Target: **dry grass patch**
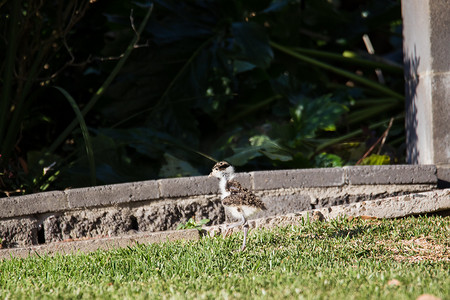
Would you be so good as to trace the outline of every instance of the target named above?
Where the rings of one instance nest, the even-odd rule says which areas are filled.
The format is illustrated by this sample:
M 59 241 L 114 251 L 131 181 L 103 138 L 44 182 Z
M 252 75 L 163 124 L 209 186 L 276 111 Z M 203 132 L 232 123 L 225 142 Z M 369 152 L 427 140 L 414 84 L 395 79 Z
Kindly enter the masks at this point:
M 381 240 L 376 242 L 377 245 L 382 245 L 384 249 L 392 253 L 392 258 L 397 261 L 407 261 L 411 262 L 428 261 L 445 261 L 450 262 L 450 250 L 448 245 L 435 242 L 431 237 L 421 237 L 416 239 L 395 241 L 391 240 Z

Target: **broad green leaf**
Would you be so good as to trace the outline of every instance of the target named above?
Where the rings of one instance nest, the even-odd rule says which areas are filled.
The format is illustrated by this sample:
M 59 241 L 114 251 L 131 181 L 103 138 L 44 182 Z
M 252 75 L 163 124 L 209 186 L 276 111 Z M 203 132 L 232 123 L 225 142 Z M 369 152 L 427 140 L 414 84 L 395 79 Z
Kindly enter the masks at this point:
M 259 135 L 249 138 L 250 145 L 252 146 L 259 147 L 263 147 L 271 144 L 271 141 L 269 137 L 264 135 Z
M 161 168 L 159 172 L 159 177 L 163 178 L 174 177 L 194 176 L 201 175 L 191 164 L 174 156 L 168 153 L 164 153 L 164 158 L 166 162 Z
M 272 152 L 261 150 L 260 152 L 262 153 L 270 159 L 273 160 L 286 161 L 290 161 L 293 159 L 291 155 L 287 154 L 283 154 Z
M 250 146 L 248 147 L 241 147 L 233 149 L 235 153 L 235 154 L 231 156 L 226 158 L 225 160 L 232 164 L 232 165 L 239 166 L 245 165 L 248 161 L 254 158 L 262 156 L 262 155 L 259 150 L 260 150 L 260 146 Z
M 287 161 L 292 160 L 292 155 L 285 149 L 276 142 L 271 139 L 265 135 L 257 135 L 249 138 L 249 142 L 250 146 L 246 147 L 235 148 L 234 150 L 235 154 L 232 156 L 227 158 L 226 160 L 233 164 L 238 165 L 244 165 L 250 160 L 257 157 L 264 155 L 272 160 Z
M 335 124 L 342 114 L 347 111 L 347 108 L 343 105 L 334 101 L 328 94 L 314 99 L 305 97 L 292 95 L 289 100 L 295 105 L 291 110 L 291 114 L 294 125 L 297 131 L 297 138 L 313 138 L 318 130 L 332 130 L 335 128 Z
M 323 153 L 318 154 L 315 158 L 315 163 L 317 167 L 322 167 L 326 168 L 333 167 L 342 167 L 343 165 L 343 160 L 337 155 L 323 152 L 325 153 Z
M 383 155 L 373 154 L 369 156 L 362 160 L 361 165 L 386 165 L 390 163 L 390 157 L 386 155 Z
M 271 139 L 265 135 L 260 135 L 258 136 L 254 136 L 249 139 L 251 145 L 260 147 L 260 152 L 272 160 L 288 161 L 292 160 L 292 155 L 275 141 Z
M 256 66 L 253 64 L 249 62 L 240 60 L 235 60 L 234 63 L 234 68 L 235 72 L 239 74 L 240 73 L 248 71 L 254 69 Z

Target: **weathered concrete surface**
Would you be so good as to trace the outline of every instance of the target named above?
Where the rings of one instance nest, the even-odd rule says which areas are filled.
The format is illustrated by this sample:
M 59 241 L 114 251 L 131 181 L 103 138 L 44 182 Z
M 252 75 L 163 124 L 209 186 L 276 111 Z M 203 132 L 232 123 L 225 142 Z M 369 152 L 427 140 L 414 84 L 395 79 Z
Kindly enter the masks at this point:
M 169 200 L 158 202 L 147 202 L 143 204 L 118 207 L 96 208 L 88 210 L 69 211 L 61 214 L 46 216 L 43 220 L 43 225 L 45 236 L 45 242 L 55 242 L 68 239 L 88 237 L 109 236 L 117 236 L 132 232 L 142 231 L 151 232 L 173 230 L 181 223 L 186 223 L 191 217 L 198 221 L 206 218 L 213 220 L 212 224 L 219 224 L 225 220 L 224 209 L 218 200 L 198 199 L 192 200 L 179 200 L 177 201 Z
M 284 170 L 270 171 L 251 172 L 254 179 L 254 190 L 263 190 L 298 187 L 298 188 L 309 187 L 322 187 L 341 186 L 345 184 L 345 169 L 341 168 L 321 168 L 317 169 Z
M 42 226 L 44 229 L 45 242 L 54 242 L 68 239 L 88 237 L 105 236 L 115 236 L 127 233 L 133 230 L 133 219 L 128 209 L 118 210 L 120 209 L 107 209 L 105 210 L 98 210 L 82 211 L 65 213 L 58 215 L 51 215 L 43 219 Z
M 64 191 L 67 197 L 68 206 L 71 208 L 80 208 L 112 205 L 122 203 L 127 203 L 146 200 L 156 199 L 160 198 L 160 193 L 158 183 L 155 181 L 144 181 L 142 182 L 135 182 L 111 185 L 98 186 L 94 187 L 74 189 L 71 189 Z
M 0 259 L 9 259 L 12 257 L 18 258 L 23 257 L 27 257 L 31 255 L 38 255 L 71 254 L 86 252 L 90 252 L 98 250 L 107 250 L 132 246 L 138 244 L 160 243 L 161 242 L 181 240 L 197 240 L 201 237 L 199 231 L 195 229 L 190 230 L 172 231 L 149 233 L 141 233 L 117 237 L 113 237 L 89 239 L 75 241 L 59 242 L 42 245 L 19 248 L 6 249 L 0 250 Z
M 261 211 L 251 217 L 254 219 L 269 216 L 284 215 L 292 212 L 352 203 L 369 200 L 384 198 L 391 196 L 403 195 L 413 193 L 429 191 L 435 186 L 430 184 L 402 185 L 390 184 L 392 185 L 352 185 L 335 187 L 321 188 L 291 188 L 259 191 L 255 192 L 266 205 L 267 211 Z
M 19 247 L 29 245 L 38 244 L 38 233 L 39 223 L 37 219 L 32 217 L 24 217 L 19 219 L 11 219 L 0 222 L 1 243 L 0 244 L 3 247 Z
M 0 199 L 0 219 L 19 216 L 36 214 L 50 212 L 62 211 L 68 209 L 68 204 L 64 192 L 58 191 L 53 191 L 51 192 L 47 192 L 27 195 L 15 197 L 3 198 Z
M 450 133 L 449 129 L 450 119 L 449 109 L 450 105 L 450 53 L 449 49 L 450 31 L 450 6 L 448 0 L 410 0 L 402 1 L 404 60 L 406 91 L 406 118 L 407 146 L 407 161 L 412 164 L 450 164 Z
M 437 170 L 434 165 L 399 165 L 389 166 L 383 165 L 381 166 L 360 166 L 344 167 L 347 172 L 347 177 L 349 185 L 357 185 L 368 184 L 372 185 L 377 184 L 413 184 L 428 183 L 432 184 L 436 182 L 436 174 Z
M 191 200 L 186 199 L 177 201 L 169 200 L 147 207 L 138 207 L 132 209 L 139 226 L 139 230 L 150 231 L 173 230 L 181 223 L 186 223 L 190 218 L 194 218 L 195 220 L 210 219 L 213 224 L 219 224 L 225 220 L 225 215 L 223 207 L 217 197 L 210 195 Z
M 365 216 L 380 218 L 392 218 L 403 217 L 411 215 L 450 210 L 450 189 L 447 189 L 387 198 L 383 199 L 362 202 L 288 214 L 283 216 L 261 218 L 250 221 L 249 224 L 251 228 L 271 228 L 280 226 L 299 225 L 305 220 L 328 220 L 342 216 L 350 216 L 354 217 Z M 152 243 L 165 241 L 184 240 L 196 240 L 201 238 L 198 230 L 182 230 L 180 231 L 170 231 L 151 233 L 143 233 L 133 234 L 117 237 L 99 238 L 75 241 L 52 243 L 36 246 L 6 249 L 0 250 L 0 259 L 9 259 L 12 257 L 26 257 L 34 254 L 45 255 L 43 254 L 54 255 L 55 253 L 68 254 L 66 253 L 89 252 L 101 249 L 106 250 L 115 248 L 131 246 L 137 243 Z M 214 236 L 222 232 L 224 225 L 204 227 L 205 232 L 210 236 Z M 232 231 L 239 231 L 242 229 L 236 226 Z

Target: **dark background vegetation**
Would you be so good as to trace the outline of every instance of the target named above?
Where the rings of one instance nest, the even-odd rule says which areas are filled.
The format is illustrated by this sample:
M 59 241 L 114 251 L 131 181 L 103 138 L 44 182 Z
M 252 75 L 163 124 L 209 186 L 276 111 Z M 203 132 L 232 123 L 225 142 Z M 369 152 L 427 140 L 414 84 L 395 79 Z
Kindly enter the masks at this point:
M 0 3 L 0 97 L 0 197 L 56 189 L 168 177 L 207 174 L 215 160 L 225 159 L 237 166 L 240 171 L 264 169 L 330 167 L 359 164 L 391 164 L 404 162 L 404 84 L 403 79 L 400 1 L 384 0 L 306 0 L 254 1 L 220 0 L 131 2 L 119 0 L 75 1 L 43 1 L 7 0 Z M 362 38 L 365 33 L 370 38 L 376 53 L 369 55 Z M 376 68 L 382 71 L 384 82 L 375 75 Z

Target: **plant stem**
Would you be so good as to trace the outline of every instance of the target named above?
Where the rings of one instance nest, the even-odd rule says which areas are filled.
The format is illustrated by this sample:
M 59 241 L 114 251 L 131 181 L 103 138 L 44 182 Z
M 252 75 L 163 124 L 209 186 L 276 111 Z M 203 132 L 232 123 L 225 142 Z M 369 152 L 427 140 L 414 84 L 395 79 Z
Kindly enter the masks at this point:
M 383 105 L 385 104 L 400 103 L 397 99 L 391 98 L 370 98 L 366 99 L 361 99 L 355 100 L 354 105 L 353 103 L 352 107 L 359 107 L 370 106 L 368 107 Z
M 374 68 L 380 68 L 387 71 L 398 74 L 403 74 L 404 70 L 401 66 L 393 65 L 385 63 L 372 61 L 370 60 L 358 57 L 346 57 L 340 54 L 312 49 L 301 48 L 299 47 L 295 47 L 294 50 L 302 54 L 310 55 L 314 56 L 342 62 L 350 64 L 369 67 Z
M 363 133 L 363 129 L 359 129 L 339 137 L 328 141 L 323 143 L 316 148 L 315 151 L 316 153 L 332 145 L 346 140 L 361 134 Z M 368 126 L 370 130 L 371 129 L 377 128 L 388 123 L 389 123 L 390 119 L 388 119 Z M 394 121 L 403 117 L 403 115 L 398 115 L 400 116 L 394 117 Z
M 393 102 L 395 103 L 389 103 L 385 104 L 381 103 L 381 105 L 368 107 L 364 109 L 358 110 L 348 115 L 347 120 L 348 118 L 348 124 L 350 125 L 364 120 L 368 120 L 370 118 L 383 112 L 387 112 L 396 107 L 397 103 Z
M 93 96 L 87 104 L 85 108 L 81 111 L 83 116 L 87 114 L 97 102 L 107 89 L 120 71 L 138 42 L 139 38 L 145 27 L 148 21 L 150 16 L 153 9 L 153 5 L 151 5 L 140 26 L 135 36 L 127 48 L 122 57 L 118 62 L 110 74 L 102 85 Z M 78 124 L 78 119 L 75 118 L 67 127 L 58 137 L 49 148 L 48 152 L 54 152 L 64 141 Z

